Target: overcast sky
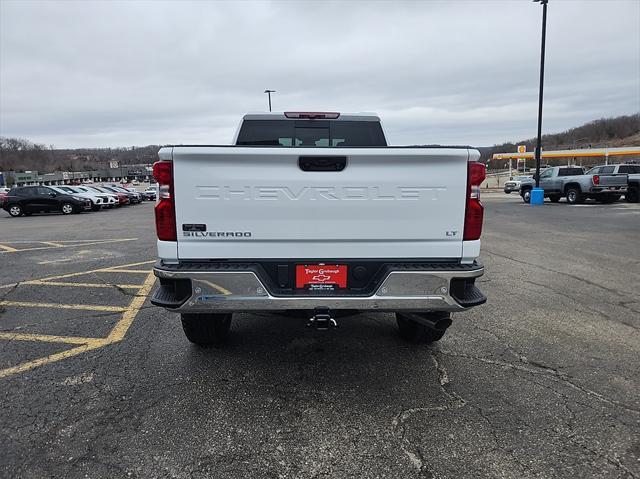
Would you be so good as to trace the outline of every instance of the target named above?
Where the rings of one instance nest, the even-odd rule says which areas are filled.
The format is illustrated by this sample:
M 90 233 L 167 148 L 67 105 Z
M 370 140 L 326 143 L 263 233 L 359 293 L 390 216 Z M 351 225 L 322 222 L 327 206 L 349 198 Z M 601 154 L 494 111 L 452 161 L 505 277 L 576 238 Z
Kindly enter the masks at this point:
M 374 111 L 381 114 L 392 144 L 454 143 L 481 146 L 536 136 L 541 7 L 528 0 L 478 1 L 349 2 L 309 1 L 267 2 L 224 2 L 14 1 L 0 0 L 0 136 L 16 136 L 59 147 L 105 147 L 176 143 L 229 143 L 242 113 L 267 110 L 266 88 L 278 90 L 273 97 L 274 110 Z M 549 0 L 544 132 L 557 132 L 594 119 L 640 112 L 640 0 Z

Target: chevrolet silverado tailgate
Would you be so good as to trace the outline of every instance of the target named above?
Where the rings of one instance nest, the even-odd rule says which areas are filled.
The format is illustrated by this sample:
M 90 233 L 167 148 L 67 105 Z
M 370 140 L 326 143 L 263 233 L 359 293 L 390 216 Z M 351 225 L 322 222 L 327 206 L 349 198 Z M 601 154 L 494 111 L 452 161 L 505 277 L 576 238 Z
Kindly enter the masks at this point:
M 179 259 L 255 259 L 278 258 L 313 259 L 352 258 L 429 258 L 456 259 L 461 257 L 466 191 L 467 166 L 471 150 L 464 148 L 326 148 L 214 147 L 189 147 L 173 147 L 175 201 Z M 471 149 L 475 159 L 479 153 Z
M 628 180 L 626 175 L 599 175 L 599 182 L 597 186 L 606 187 L 623 187 L 627 185 Z

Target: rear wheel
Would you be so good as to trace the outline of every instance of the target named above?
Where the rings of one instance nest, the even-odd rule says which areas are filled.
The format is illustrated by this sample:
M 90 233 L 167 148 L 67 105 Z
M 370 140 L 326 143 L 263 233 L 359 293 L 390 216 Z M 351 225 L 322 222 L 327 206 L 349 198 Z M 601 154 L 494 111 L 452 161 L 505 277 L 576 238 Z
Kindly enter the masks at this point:
M 396 317 L 399 335 L 404 339 L 411 342 L 422 343 L 429 343 L 439 341 L 444 335 L 448 327 L 451 323 L 450 314 L 445 312 L 436 312 L 434 313 L 422 314 L 423 318 L 438 324 L 437 328 L 431 327 L 413 320 L 411 316 L 400 313 L 396 313 Z
M 527 188 L 523 190 L 521 195 L 525 203 L 530 203 L 531 199 L 531 189 L 529 188 Z
M 561 197 L 560 195 L 550 195 L 549 198 L 552 203 L 558 203 L 560 201 Z
M 70 203 L 63 203 L 61 207 L 61 212 L 66 215 L 70 214 L 74 212 L 74 206 Z
M 13 217 L 18 217 L 22 215 L 23 214 L 23 210 L 21 206 L 16 204 L 10 206 L 8 210 L 9 214 Z
M 639 202 L 640 195 L 640 191 L 638 186 L 629 186 L 629 187 L 625 195 L 625 200 L 628 202 L 635 203 Z
M 567 189 L 566 193 L 567 203 L 574 205 L 575 204 L 580 204 L 584 202 L 584 199 L 582 194 L 579 188 L 572 187 L 568 189 Z
M 230 327 L 232 318 L 232 314 L 182 314 L 181 319 L 184 332 L 188 340 L 193 343 L 202 346 L 209 346 L 222 343 L 227 337 Z

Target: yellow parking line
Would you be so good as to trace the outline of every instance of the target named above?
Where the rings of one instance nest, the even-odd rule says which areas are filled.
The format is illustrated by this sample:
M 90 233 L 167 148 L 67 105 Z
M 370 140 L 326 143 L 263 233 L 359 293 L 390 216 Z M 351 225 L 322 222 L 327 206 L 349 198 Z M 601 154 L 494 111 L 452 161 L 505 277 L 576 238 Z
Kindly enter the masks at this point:
M 69 258 L 65 259 L 51 260 L 38 262 L 39 265 L 43 265 L 57 263 L 72 261 L 76 258 Z
M 42 241 L 38 242 L 40 243 L 51 246 L 58 247 L 64 247 L 64 245 L 59 243 L 46 241 Z
M 41 358 L 29 361 L 15 366 L 0 370 L 0 379 L 16 374 L 28 371 L 38 367 L 65 359 L 121 341 L 124 337 L 143 305 L 155 282 L 155 277 L 153 273 L 149 273 L 137 294 L 127 308 L 117 308 L 123 313 L 120 319 L 106 338 L 89 338 L 17 333 L 0 333 L 0 339 L 31 341 L 36 341 L 67 344 L 79 344 L 79 346 Z M 95 307 L 86 307 L 82 305 L 66 305 L 75 307 L 82 306 L 87 309 L 95 309 Z M 10 303 L 14 302 L 2 301 L 0 305 Z M 55 305 L 53 307 L 60 307 L 65 305 Z M 37 303 L 41 306 L 47 303 Z M 36 304 L 29 303 L 30 307 Z
M 150 272 L 150 270 L 139 270 L 121 269 L 110 269 L 102 271 L 105 272 L 124 273 L 145 273 L 145 274 Z
M 107 339 L 110 343 L 121 341 L 127 332 L 129 328 L 145 301 L 149 293 L 155 282 L 155 277 L 153 273 L 150 273 L 145 280 L 136 298 L 134 298 L 129 307 L 124 313 L 121 320 L 118 322 L 108 336 Z
M 17 307 L 32 307 L 41 308 L 64 309 L 86 310 L 93 311 L 116 312 L 125 312 L 127 308 L 111 306 L 76 304 L 65 304 L 51 303 L 31 302 L 9 301 L 0 301 L 0 306 Z
M 20 284 L 27 285 L 43 285 L 60 286 L 79 287 L 102 288 L 111 288 L 115 287 L 125 289 L 138 289 L 142 287 L 142 285 L 124 284 L 96 283 L 85 283 L 63 282 L 50 281 L 34 280 L 26 281 Z
M 45 277 L 30 281 L 45 281 L 69 278 L 74 277 L 96 273 L 112 271 L 115 269 L 122 269 L 130 267 L 155 263 L 155 260 L 149 260 L 151 261 L 146 261 L 127 264 L 120 265 L 112 267 L 102 268 L 92 270 L 70 273 L 59 275 Z M 25 280 L 25 282 L 4 284 L 5 285 L 0 285 L 0 289 L 8 288 L 12 288 L 20 284 L 26 284 L 30 282 Z M 132 270 L 124 270 L 128 272 Z M 146 274 L 149 271 L 145 271 Z
M 90 242 L 70 244 L 63 244 L 56 246 L 50 246 L 36 247 L 17 249 L 13 248 L 13 251 L 10 250 L 0 251 L 0 254 L 5 253 L 11 253 L 31 251 L 42 250 L 46 250 L 56 248 L 65 248 L 81 246 L 85 246 L 118 242 L 133 241 L 138 239 L 136 238 L 132 238 L 126 239 L 105 240 Z M 39 243 L 46 243 L 41 241 L 33 241 Z
M 38 281 L 48 281 L 51 279 L 57 279 L 72 278 L 76 276 L 81 276 L 85 274 L 100 273 L 112 271 L 116 268 L 120 269 L 124 268 L 128 268 L 132 266 L 138 266 L 144 264 L 148 264 L 155 263 L 155 259 L 150 261 L 144 261 L 137 263 L 122 264 L 117 266 L 111 266 L 107 268 L 90 269 L 89 271 L 81 271 L 74 273 L 59 274 L 55 276 L 47 276 L 43 278 L 39 278 Z M 13 287 L 17 283 L 13 283 L 9 284 L 3 284 L 0 288 L 9 288 Z
M 2 250 L 6 252 L 13 252 L 20 251 L 16 249 L 5 245 L 0 244 L 0 250 Z
M 39 279 L 42 281 L 61 279 L 84 275 L 89 274 L 110 271 L 114 269 L 120 269 L 147 264 L 155 263 L 155 260 L 151 260 L 149 261 L 139 262 L 121 265 L 116 266 L 112 267 L 102 268 L 91 270 L 65 274 L 46 277 Z
M 86 242 L 109 241 L 135 240 L 139 238 L 99 238 L 91 239 L 87 238 L 87 239 L 61 240 L 39 240 L 35 239 L 27 240 L 17 240 L 5 241 L 5 243 L 14 244 L 26 244 L 46 242 L 47 241 L 59 243 L 79 243 Z
M 147 260 L 149 261 L 145 261 L 116 266 L 105 268 L 104 269 L 104 270 L 108 270 L 124 268 L 154 263 L 157 261 L 153 260 Z
M 40 366 L 81 354 L 88 351 L 100 348 L 106 344 L 104 340 L 92 343 L 84 344 L 80 346 L 64 351 L 23 363 L 0 371 L 0 378 L 11 376 L 11 375 L 27 371 Z
M 60 336 L 41 334 L 30 334 L 6 332 L 0 332 L 0 339 L 5 340 L 27 341 L 40 342 L 62 343 L 73 344 L 89 344 L 97 342 L 102 342 L 105 340 L 101 338 L 71 337 L 72 336 Z

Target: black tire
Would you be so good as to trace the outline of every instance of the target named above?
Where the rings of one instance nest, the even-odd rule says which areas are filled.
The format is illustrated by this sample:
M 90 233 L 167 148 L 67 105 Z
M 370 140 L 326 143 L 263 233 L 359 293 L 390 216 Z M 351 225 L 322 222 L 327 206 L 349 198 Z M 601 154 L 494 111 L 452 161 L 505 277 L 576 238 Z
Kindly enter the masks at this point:
M 25 213 L 24 212 L 23 208 L 18 204 L 13 204 L 8 206 L 8 210 L 9 214 L 13 217 L 18 217 Z
M 438 341 L 443 337 L 446 332 L 446 328 L 438 330 L 429 327 L 413 320 L 408 316 L 401 313 L 396 313 L 396 320 L 400 337 L 407 341 L 418 343 L 429 343 Z M 430 313 L 424 316 L 434 320 L 450 318 L 450 314 L 445 312 L 441 312 L 439 313 Z
M 549 198 L 552 203 L 558 203 L 560 201 L 561 197 L 560 195 L 550 195 Z
M 584 198 L 580 189 L 575 187 L 571 187 L 566 190 L 566 195 L 567 203 L 572 205 L 584 203 Z
M 101 206 L 94 203 L 92 203 L 91 210 L 95 212 L 100 210 L 101 208 Z
M 226 339 L 230 328 L 232 318 L 232 314 L 181 314 L 181 319 L 184 332 L 189 341 L 200 346 L 208 346 L 220 344 Z
M 68 215 L 73 213 L 76 212 L 76 208 L 72 204 L 67 202 L 68 203 L 64 203 L 60 206 L 60 210 L 64 215 Z
M 524 190 L 523 188 L 521 195 L 523 199 L 524 202 L 528 204 L 531 200 L 531 188 L 525 188 Z
M 625 195 L 625 199 L 627 202 L 634 203 L 638 203 L 640 198 L 640 189 L 636 186 L 630 186 L 627 191 Z
M 509 194 L 511 193 L 511 190 L 507 191 L 504 191 L 504 193 Z

